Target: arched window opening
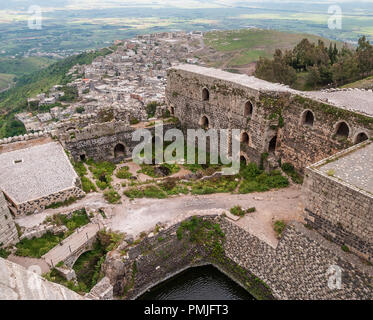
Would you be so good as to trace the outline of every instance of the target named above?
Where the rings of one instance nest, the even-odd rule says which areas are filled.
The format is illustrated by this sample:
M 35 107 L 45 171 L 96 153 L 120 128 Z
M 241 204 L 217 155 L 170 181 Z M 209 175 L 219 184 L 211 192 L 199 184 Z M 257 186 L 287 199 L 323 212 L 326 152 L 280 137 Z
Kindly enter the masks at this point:
M 115 158 L 120 157 L 124 157 L 125 155 L 125 148 L 123 144 L 117 144 L 114 149 L 114 154 Z
M 202 91 L 202 100 L 204 101 L 208 101 L 209 99 L 209 93 L 208 89 L 204 88 Z
M 356 137 L 355 142 L 355 144 L 357 144 L 361 143 L 369 139 L 367 135 L 368 134 L 366 134 L 363 132 L 359 133 Z
M 269 145 L 268 151 L 271 152 L 275 152 L 277 143 L 277 136 L 275 136 L 270 140 Z
M 314 123 L 314 116 L 312 112 L 308 110 L 309 111 L 306 111 L 303 115 L 303 117 L 302 121 L 303 125 L 309 126 L 312 127 Z
M 80 157 L 80 159 L 83 163 L 86 159 L 86 155 L 85 154 L 81 154 Z
M 244 131 L 241 135 L 241 143 L 246 144 L 248 145 L 250 140 L 249 137 L 249 135 L 245 132 Z
M 243 167 L 247 165 L 247 161 L 245 157 L 242 155 L 240 157 L 240 166 Z
M 175 114 L 175 110 L 174 107 L 171 107 L 170 110 L 170 114 L 173 115 Z
M 244 112 L 244 116 L 247 117 L 251 117 L 253 113 L 253 104 L 249 101 L 247 101 L 245 105 Z
M 207 117 L 205 116 L 203 116 L 200 121 L 200 124 L 201 128 L 206 129 L 210 128 L 209 127 L 209 121 Z
M 344 138 L 348 138 L 349 134 L 349 128 L 346 122 L 342 122 L 338 124 L 336 132 L 336 136 L 339 137 Z

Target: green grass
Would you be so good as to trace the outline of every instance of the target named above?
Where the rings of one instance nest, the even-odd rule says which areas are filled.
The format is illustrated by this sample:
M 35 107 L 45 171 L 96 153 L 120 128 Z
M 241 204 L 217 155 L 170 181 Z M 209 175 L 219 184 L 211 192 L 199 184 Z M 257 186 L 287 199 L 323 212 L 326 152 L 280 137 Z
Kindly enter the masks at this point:
M 116 167 L 113 163 L 105 161 L 101 162 L 95 162 L 91 159 L 87 161 L 89 168 L 89 169 L 92 173 L 96 181 L 96 185 L 102 190 L 104 190 L 109 187 L 112 180 L 112 176 L 114 171 Z
M 256 210 L 256 208 L 254 207 L 249 208 L 245 210 L 240 206 L 236 205 L 238 206 L 235 206 L 230 209 L 230 213 L 237 216 L 242 217 L 246 214 L 249 213 L 255 212 Z
M 269 173 L 259 169 L 255 163 L 251 163 L 246 166 L 241 168 L 240 175 L 243 180 L 240 185 L 239 189 L 239 193 L 244 194 L 254 192 L 263 192 L 268 191 L 272 189 L 277 189 L 287 187 L 289 184 L 289 180 L 282 176 L 280 171 L 276 170 Z
M 15 254 L 19 256 L 26 256 L 30 257 L 39 258 L 50 250 L 54 247 L 59 244 L 59 243 L 63 238 L 63 234 L 58 235 L 54 235 L 49 232 L 39 238 L 25 239 L 21 240 L 16 246 L 17 249 Z
M 124 166 L 120 168 L 119 168 L 116 173 L 117 174 L 115 174 L 117 178 L 122 179 L 128 179 L 133 175 L 129 172 L 129 168 L 128 166 Z
M 7 257 L 11 254 L 9 253 L 12 253 L 7 250 L 3 248 L 0 248 L 0 257 L 6 259 L 7 259 Z
M 88 193 L 91 192 L 96 192 L 97 190 L 96 186 L 95 185 L 90 179 L 86 177 L 82 177 L 81 180 L 82 184 L 82 188 L 84 192 Z
M 234 191 L 237 187 L 239 183 L 234 176 L 225 176 L 221 177 L 214 178 L 207 180 L 199 181 L 191 183 L 191 193 L 194 195 L 198 195 L 218 193 L 230 193 Z
M 51 217 L 47 217 L 45 220 L 45 223 L 53 223 L 57 225 L 57 226 L 64 225 L 68 228 L 70 232 L 74 231 L 74 230 L 83 226 L 89 223 L 91 221 L 90 220 L 84 208 L 80 210 L 78 210 L 73 212 L 70 218 L 66 215 L 60 214 L 56 214 Z
M 0 90 L 2 90 L 8 88 L 9 84 L 12 84 L 15 77 L 15 75 L 14 74 L 10 74 L 0 73 Z
M 313 35 L 301 33 L 292 33 L 273 30 L 247 29 L 240 29 L 242 30 L 218 31 L 207 32 L 204 37 L 205 44 L 222 53 L 227 53 L 227 56 L 219 60 L 217 64 L 215 60 L 214 62 L 215 66 L 221 66 L 225 64 L 229 67 L 243 65 L 258 61 L 260 56 L 261 57 L 271 58 L 276 49 L 283 49 L 281 50 L 291 49 L 300 42 L 303 38 L 307 38 L 312 42 L 316 43 L 321 38 L 326 44 L 328 46 L 330 42 L 328 39 Z M 342 43 L 338 43 L 339 47 L 341 47 Z
M 274 230 L 276 233 L 278 238 L 280 238 L 282 236 L 283 232 L 284 231 L 286 227 L 286 223 L 285 222 L 281 220 L 277 220 L 276 222 L 275 220 L 274 226 Z
M 110 188 L 110 189 L 105 191 L 104 194 L 104 198 L 110 203 L 115 204 L 119 202 L 121 198 L 121 196 L 115 190 Z

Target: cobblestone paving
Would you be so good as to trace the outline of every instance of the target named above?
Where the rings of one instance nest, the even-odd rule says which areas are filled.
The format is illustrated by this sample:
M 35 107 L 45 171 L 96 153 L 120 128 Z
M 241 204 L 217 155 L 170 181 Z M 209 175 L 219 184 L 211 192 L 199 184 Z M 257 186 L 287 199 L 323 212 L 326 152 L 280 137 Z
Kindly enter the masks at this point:
M 56 142 L 40 145 L 28 148 L 0 154 L 0 186 L 9 197 L 18 204 L 37 199 L 74 187 L 77 176 L 61 145 Z
M 369 192 L 373 194 L 373 143 L 371 143 L 366 146 L 348 154 L 337 160 L 327 164 L 323 166 L 319 169 L 323 172 L 333 176 L 341 180 L 354 186 Z

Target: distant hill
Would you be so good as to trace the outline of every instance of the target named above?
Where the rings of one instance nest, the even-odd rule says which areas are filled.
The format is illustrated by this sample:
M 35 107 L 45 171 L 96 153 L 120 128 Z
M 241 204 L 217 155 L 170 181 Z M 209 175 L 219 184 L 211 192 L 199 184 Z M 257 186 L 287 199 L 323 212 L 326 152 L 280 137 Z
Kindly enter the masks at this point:
M 0 58 L 0 91 L 6 89 L 13 84 L 13 81 L 16 81 L 18 77 L 35 72 L 50 65 L 56 61 L 56 59 L 49 58 L 43 57 L 31 57 L 27 58 Z
M 22 123 L 14 119 L 14 114 L 20 112 L 27 110 L 27 99 L 50 89 L 53 85 L 60 84 L 65 84 L 71 81 L 71 78 L 67 77 L 66 74 L 75 64 L 90 64 L 96 57 L 106 55 L 113 52 L 111 48 L 105 48 L 100 50 L 88 52 L 66 58 L 50 65 L 47 67 L 33 73 L 24 75 L 18 79 L 16 86 L 0 94 L 0 138 L 21 134 L 25 133 L 25 129 Z
M 252 69 L 249 65 L 259 60 L 259 57 L 271 58 L 277 48 L 282 50 L 291 49 L 299 43 L 302 39 L 306 38 L 311 42 L 317 42 L 320 38 L 327 46 L 334 41 L 314 35 L 283 32 L 273 30 L 251 29 L 240 29 L 242 30 L 222 31 L 215 31 L 206 33 L 204 37 L 205 46 L 205 50 L 199 54 L 199 57 L 206 62 L 209 66 L 224 69 L 237 69 L 246 73 L 251 73 Z M 208 47 L 213 49 L 219 54 L 210 54 Z M 343 46 L 343 42 L 337 42 L 337 46 L 340 48 Z

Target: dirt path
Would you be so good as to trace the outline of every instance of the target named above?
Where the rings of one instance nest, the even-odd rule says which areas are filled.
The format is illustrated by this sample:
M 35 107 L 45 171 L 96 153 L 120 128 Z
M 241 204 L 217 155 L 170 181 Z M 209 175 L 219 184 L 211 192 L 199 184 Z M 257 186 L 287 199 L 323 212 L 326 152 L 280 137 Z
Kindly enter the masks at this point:
M 278 240 L 273 229 L 273 222 L 277 220 L 291 221 L 293 220 L 302 221 L 302 209 L 301 192 L 299 187 L 293 186 L 288 188 L 264 193 L 254 193 L 245 195 L 227 194 L 216 194 L 204 196 L 195 196 L 189 195 L 164 199 L 139 199 L 132 201 L 126 200 L 120 205 L 114 207 L 113 212 L 113 216 L 109 224 L 113 230 L 123 232 L 135 236 L 144 231 L 152 231 L 157 223 L 161 223 L 171 225 L 193 215 L 217 214 L 228 210 L 237 204 L 245 208 L 252 207 L 256 207 L 256 212 L 249 214 L 235 223 L 254 234 L 271 246 L 276 247 Z
M 244 195 L 238 194 L 217 194 L 198 196 L 188 195 L 172 197 L 165 199 L 136 199 L 131 201 L 122 195 L 122 204 L 111 205 L 106 202 L 100 193 L 92 193 L 68 207 L 55 209 L 49 209 L 40 214 L 18 218 L 16 221 L 20 226 L 31 227 L 43 222 L 46 217 L 56 213 L 67 212 L 87 207 L 95 209 L 106 208 L 111 212 L 110 217 L 104 223 L 113 230 L 127 233 L 135 237 L 142 232 L 153 230 L 157 223 L 171 225 L 193 215 L 217 214 L 227 211 L 235 205 L 239 205 L 244 208 L 255 207 L 257 212 L 248 214 L 235 223 L 247 230 L 272 246 L 276 247 L 278 240 L 273 229 L 273 224 L 276 220 L 293 221 L 291 220 L 302 221 L 303 206 L 300 187 L 294 185 L 287 188 L 263 193 L 253 193 Z

